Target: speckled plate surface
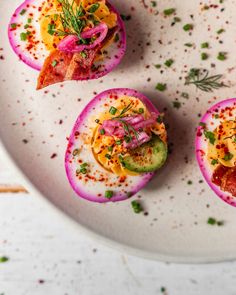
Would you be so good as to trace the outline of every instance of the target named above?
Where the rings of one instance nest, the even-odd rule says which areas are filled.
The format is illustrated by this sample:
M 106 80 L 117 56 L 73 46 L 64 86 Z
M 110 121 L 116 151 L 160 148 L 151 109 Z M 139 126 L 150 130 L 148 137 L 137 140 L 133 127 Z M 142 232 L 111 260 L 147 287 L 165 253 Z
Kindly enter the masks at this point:
M 84 82 L 70 82 L 48 88 L 44 91 L 35 92 L 37 72 L 20 62 L 11 49 L 7 37 L 7 25 L 14 8 L 20 4 L 19 0 L 10 1 L 2 0 L 0 8 L 0 33 L 1 37 L 0 48 L 0 127 L 1 137 L 8 151 L 21 169 L 43 196 L 82 227 L 87 229 L 101 239 L 122 249 L 132 250 L 132 253 L 152 258 L 180 262 L 209 262 L 226 260 L 236 258 L 236 210 L 223 202 L 214 194 L 203 180 L 195 159 L 194 150 L 195 129 L 201 116 L 210 105 L 222 99 L 235 96 L 236 88 L 236 79 L 235 30 L 236 24 L 234 0 L 225 0 L 222 5 L 217 1 L 212 2 L 208 10 L 203 10 L 203 1 L 175 1 L 159 0 L 157 8 L 160 14 L 150 13 L 143 2 L 137 0 L 123 1 L 112 1 L 122 13 L 132 17 L 126 23 L 128 38 L 128 48 L 126 56 L 120 66 L 108 76 L 96 81 Z M 164 110 L 169 128 L 169 139 L 172 145 L 172 151 L 167 164 L 154 178 L 139 195 L 147 214 L 133 214 L 130 205 L 130 200 L 113 204 L 95 204 L 76 197 L 67 180 L 64 168 L 64 154 L 69 133 L 79 113 L 95 93 L 114 87 L 127 87 L 134 88 L 148 96 L 160 110 Z M 213 74 L 224 74 L 224 81 L 231 86 L 211 93 L 198 92 L 193 86 L 184 86 L 184 78 L 191 67 L 205 67 Z M 181 17 L 181 22 L 172 25 L 174 15 L 165 18 L 162 11 L 171 7 L 176 8 L 176 16 Z M 209 54 L 208 60 L 202 62 L 200 43 L 208 41 L 211 48 L 203 50 Z M 211 226 L 206 223 L 210 216 L 224 221 L 224 226 Z M 169 69 L 164 66 L 160 69 L 155 68 L 154 64 L 162 64 L 171 57 L 175 62 Z M 167 83 L 167 90 L 161 93 L 154 89 L 158 82 Z M 218 61 L 216 57 L 219 51 L 227 52 L 227 61 Z M 192 33 L 186 32 L 181 28 L 187 23 L 191 23 L 194 27 Z M 175 100 L 180 101 L 179 108 L 172 107 Z M 182 92 L 188 92 L 189 99 L 180 96 Z M 219 35 L 215 32 L 222 28 L 226 31 Z M 185 47 L 184 43 L 194 43 L 193 47 Z M 152 5 L 146 0 L 147 5 Z

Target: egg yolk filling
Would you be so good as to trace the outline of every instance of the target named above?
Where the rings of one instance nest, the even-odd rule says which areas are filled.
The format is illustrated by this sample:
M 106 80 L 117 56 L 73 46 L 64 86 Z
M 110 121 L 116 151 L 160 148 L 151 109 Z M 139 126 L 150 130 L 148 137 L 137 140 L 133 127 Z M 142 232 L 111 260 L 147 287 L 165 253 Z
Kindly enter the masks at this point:
M 155 123 L 142 130 L 134 130 L 132 125 L 124 123 L 121 128 L 124 128 L 124 134 L 108 135 L 103 128 L 103 125 L 107 120 L 118 121 L 122 118 L 121 122 L 130 119 L 134 120 L 142 115 L 143 120 L 148 120 L 152 115 L 142 101 L 134 97 L 124 96 L 116 100 L 116 104 L 111 107 L 105 112 L 101 114 L 99 118 L 96 118 L 97 127 L 94 129 L 91 144 L 93 154 L 98 163 L 105 169 L 115 174 L 120 176 L 133 175 L 137 175 L 137 173 L 127 169 L 122 165 L 121 156 L 129 154 L 129 146 L 134 140 L 139 141 L 139 131 L 144 131 L 151 139 L 152 133 L 158 135 L 163 142 L 167 143 L 167 137 L 165 127 L 162 122 L 158 123 L 155 119 Z
M 227 121 L 223 121 L 212 133 L 207 135 L 211 137 L 208 143 L 208 160 L 214 169 L 217 164 L 220 164 L 226 167 L 232 168 L 232 167 L 236 166 L 236 120 L 231 120 Z
M 41 37 L 44 44 L 47 50 L 51 52 L 57 48 L 57 46 L 62 39 L 70 34 L 76 34 L 76 31 L 72 31 L 81 25 L 81 33 L 96 26 L 97 24 L 101 23 L 105 23 L 109 29 L 115 28 L 117 25 L 117 17 L 116 13 L 112 12 L 107 5 L 105 0 L 78 0 L 74 1 L 70 0 L 48 0 L 43 3 L 39 20 L 40 26 Z M 62 17 L 63 13 L 68 15 L 68 11 L 70 14 L 70 18 L 71 23 L 69 25 L 64 21 Z M 110 44 L 106 44 L 102 47 L 104 48 Z M 112 42 L 110 38 L 110 42 Z

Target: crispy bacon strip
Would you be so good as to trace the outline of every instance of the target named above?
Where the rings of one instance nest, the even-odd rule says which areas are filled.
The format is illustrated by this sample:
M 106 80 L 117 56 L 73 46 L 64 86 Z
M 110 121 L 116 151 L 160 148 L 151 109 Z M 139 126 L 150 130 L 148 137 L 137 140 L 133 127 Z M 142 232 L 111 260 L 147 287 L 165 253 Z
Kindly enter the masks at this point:
M 105 47 L 112 39 L 117 31 L 117 27 L 112 28 L 114 29 L 109 30 L 107 36 L 100 45 L 93 49 L 89 50 L 84 50 L 82 54 L 80 53 L 74 53 L 76 54 L 61 52 L 63 51 L 56 50 L 50 53 L 50 54 L 46 59 L 44 63 L 43 67 L 38 77 L 37 90 L 39 90 L 50 85 L 68 80 L 77 80 L 88 79 L 90 75 L 94 61 L 101 48 Z
M 212 182 L 218 186 L 224 191 L 231 193 L 235 198 L 236 196 L 236 166 L 232 168 L 226 167 L 222 165 L 219 165 L 215 170 L 212 177 Z

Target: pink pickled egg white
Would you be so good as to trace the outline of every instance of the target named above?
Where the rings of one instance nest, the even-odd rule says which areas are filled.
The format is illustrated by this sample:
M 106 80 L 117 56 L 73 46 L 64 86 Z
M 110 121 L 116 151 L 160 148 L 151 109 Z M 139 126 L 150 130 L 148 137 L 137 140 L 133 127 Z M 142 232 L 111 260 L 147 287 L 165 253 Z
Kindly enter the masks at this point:
M 211 180 L 213 172 L 210 164 L 207 159 L 208 141 L 203 134 L 204 128 L 207 130 L 212 131 L 220 124 L 220 119 L 217 115 L 224 114 L 224 120 L 231 120 L 236 118 L 236 98 L 229 99 L 224 100 L 214 105 L 209 109 L 207 111 L 200 121 L 201 123 L 205 124 L 205 128 L 204 126 L 198 126 L 196 134 L 195 149 L 197 160 L 201 171 L 204 177 L 208 184 L 211 188 L 222 200 L 231 205 L 236 207 L 236 198 L 231 195 L 230 193 L 222 191 L 219 186 L 215 185 Z
M 90 201 L 103 203 L 104 202 L 113 202 L 125 200 L 140 191 L 151 179 L 154 175 L 154 173 L 147 173 L 134 176 L 127 175 L 124 181 L 121 181 L 121 178 L 113 173 L 107 171 L 97 163 L 92 153 L 91 146 L 84 144 L 84 135 L 91 135 L 93 131 L 97 126 L 95 119 L 99 117 L 101 113 L 108 109 L 116 103 L 117 99 L 125 95 L 135 97 L 142 101 L 146 106 L 149 111 L 159 115 L 158 111 L 148 98 L 142 94 L 134 90 L 125 88 L 118 88 L 105 91 L 96 96 L 85 108 L 79 116 L 75 123 L 70 136 L 68 145 L 65 156 L 65 167 L 67 176 L 71 186 L 78 196 L 79 196 Z M 89 164 L 90 173 L 88 173 L 94 177 L 88 178 L 86 176 L 76 175 L 76 170 L 80 168 L 77 158 L 73 156 L 73 151 L 78 148 L 80 151 L 79 157 Z M 104 197 L 107 190 L 113 191 L 113 196 L 110 200 Z
M 25 0 L 15 11 L 10 20 L 8 28 L 8 37 L 12 48 L 21 61 L 36 70 L 40 71 L 49 52 L 42 41 L 40 33 L 40 28 L 39 19 L 41 7 L 45 0 Z M 113 43 L 106 48 L 107 55 L 106 53 L 103 60 L 95 62 L 95 65 L 98 70 L 91 73 L 89 79 L 97 79 L 109 73 L 119 64 L 125 53 L 126 49 L 126 34 L 124 24 L 119 13 L 114 6 L 107 2 L 109 9 L 118 15 L 118 27 L 117 31 L 118 37 L 118 41 Z M 27 30 L 31 32 L 32 41 L 28 42 L 22 40 L 21 34 L 27 32 Z M 25 25 L 29 25 L 29 29 L 25 29 Z M 28 19 L 30 19 L 31 23 L 28 23 Z

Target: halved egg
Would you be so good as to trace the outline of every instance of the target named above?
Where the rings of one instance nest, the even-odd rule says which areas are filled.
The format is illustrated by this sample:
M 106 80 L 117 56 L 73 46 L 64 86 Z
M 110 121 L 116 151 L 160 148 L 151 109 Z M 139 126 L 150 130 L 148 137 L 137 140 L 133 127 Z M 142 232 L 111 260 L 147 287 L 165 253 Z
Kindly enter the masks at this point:
M 50 83 L 43 83 L 37 87 L 42 88 L 50 84 L 65 80 L 80 80 L 95 79 L 104 76 L 114 69 L 120 62 L 126 50 L 126 36 L 123 22 L 117 10 L 107 0 L 78 0 L 74 1 L 70 0 L 42 0 L 36 1 L 30 0 L 26 0 L 15 11 L 10 21 L 8 30 L 9 40 L 12 47 L 15 52 L 22 61 L 31 67 L 41 72 L 42 76 L 51 75 Z M 69 37 L 75 37 L 74 41 L 76 48 L 72 53 L 68 52 L 56 53 L 63 50 L 59 45 L 61 41 Z M 102 29 L 92 32 L 97 26 L 101 26 L 105 31 L 101 39 Z M 81 64 L 80 69 L 71 67 L 76 63 Z M 73 69 L 76 75 L 69 75 Z M 77 59 L 80 53 L 82 61 Z M 91 37 L 87 32 L 91 30 Z M 82 44 L 85 49 L 82 52 Z M 76 53 L 76 58 L 72 59 Z M 82 38 L 83 34 L 87 37 Z M 92 50 L 93 55 L 89 54 Z
M 218 103 L 210 108 L 203 117 L 197 129 L 196 138 L 196 153 L 198 162 L 203 175 L 209 185 L 220 198 L 229 204 L 236 207 L 236 98 L 225 100 Z
M 111 89 L 103 92 L 96 96 L 85 108 L 79 116 L 70 135 L 65 157 L 65 166 L 68 179 L 75 192 L 81 197 L 94 202 L 114 202 L 124 200 L 131 197 L 144 187 L 150 180 L 153 176 L 156 170 L 160 168 L 165 163 L 167 156 L 167 133 L 161 115 L 149 99 L 142 94 L 132 89 L 121 88 L 119 89 Z

